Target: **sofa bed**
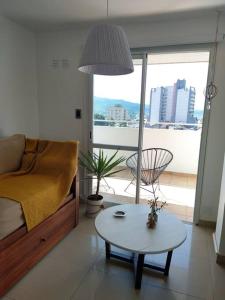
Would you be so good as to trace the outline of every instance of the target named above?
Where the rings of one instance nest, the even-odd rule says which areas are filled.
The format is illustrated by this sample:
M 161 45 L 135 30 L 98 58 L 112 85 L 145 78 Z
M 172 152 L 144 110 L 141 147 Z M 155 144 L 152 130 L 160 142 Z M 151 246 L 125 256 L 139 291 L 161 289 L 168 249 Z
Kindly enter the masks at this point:
M 78 142 L 63 142 L 45 141 L 29 139 L 22 135 L 18 134 L 4 139 L 0 139 L 0 297 L 4 295 L 10 287 L 14 284 L 24 275 L 44 256 L 78 224 L 79 208 L 79 182 L 77 168 Z

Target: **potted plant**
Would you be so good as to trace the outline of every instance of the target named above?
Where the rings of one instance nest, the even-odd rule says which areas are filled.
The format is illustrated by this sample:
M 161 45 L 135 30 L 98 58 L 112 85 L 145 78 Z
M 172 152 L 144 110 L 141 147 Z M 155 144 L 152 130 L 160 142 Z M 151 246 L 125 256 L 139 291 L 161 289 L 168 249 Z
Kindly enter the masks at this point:
M 121 156 L 122 157 L 116 158 L 118 151 L 117 151 L 112 155 L 108 157 L 101 148 L 98 155 L 94 153 L 89 152 L 86 154 L 82 153 L 79 159 L 80 163 L 88 172 L 88 178 L 95 179 L 97 180 L 97 184 L 95 194 L 89 195 L 87 198 L 87 207 L 86 214 L 91 217 L 94 217 L 103 207 L 103 196 L 99 194 L 100 184 L 102 179 L 110 176 L 119 172 L 124 169 L 118 170 L 112 170 L 126 160 L 126 158 Z
M 159 213 L 161 209 L 163 209 L 166 204 L 166 201 L 161 203 L 160 205 L 158 202 L 158 197 L 155 196 L 155 192 L 154 194 L 154 199 L 149 200 L 148 203 L 150 207 L 150 213 L 148 215 L 148 219 L 147 226 L 150 228 L 154 228 L 158 220 L 158 213 Z

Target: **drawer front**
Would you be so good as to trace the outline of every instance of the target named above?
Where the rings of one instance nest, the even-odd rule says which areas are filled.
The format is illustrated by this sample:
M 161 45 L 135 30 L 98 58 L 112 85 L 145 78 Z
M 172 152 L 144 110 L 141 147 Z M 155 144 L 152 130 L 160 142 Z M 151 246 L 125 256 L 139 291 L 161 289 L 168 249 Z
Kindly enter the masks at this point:
M 1 295 L 1 290 L 4 290 L 13 284 L 29 270 L 37 262 L 48 253 L 48 251 L 64 237 L 76 224 L 76 200 L 72 200 L 69 202 L 53 215 L 37 226 L 9 247 L 0 252 L 0 297 Z

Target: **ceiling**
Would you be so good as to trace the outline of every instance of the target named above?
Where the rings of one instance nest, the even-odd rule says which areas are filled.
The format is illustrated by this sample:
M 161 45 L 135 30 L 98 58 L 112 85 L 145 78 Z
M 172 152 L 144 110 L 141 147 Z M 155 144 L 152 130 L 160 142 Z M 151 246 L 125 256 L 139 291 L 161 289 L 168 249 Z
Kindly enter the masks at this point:
M 90 22 L 104 20 L 107 14 L 107 0 L 0 0 L 0 13 L 11 19 L 30 27 L 34 29 L 45 29 L 56 26 L 74 24 L 84 22 Z M 225 0 L 152 0 L 109 0 L 109 19 L 122 19 L 134 17 L 152 16 L 152 17 L 165 14 L 182 13 L 197 10 L 214 10 L 220 8 L 225 8 Z

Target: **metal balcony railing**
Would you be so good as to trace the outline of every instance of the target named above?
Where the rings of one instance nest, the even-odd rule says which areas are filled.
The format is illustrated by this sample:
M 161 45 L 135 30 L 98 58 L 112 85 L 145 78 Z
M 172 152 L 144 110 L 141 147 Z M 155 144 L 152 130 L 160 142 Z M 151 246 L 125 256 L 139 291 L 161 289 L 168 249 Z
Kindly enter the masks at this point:
M 184 130 L 198 130 L 202 128 L 202 123 L 194 123 L 174 122 L 157 122 L 153 124 L 152 122 L 146 121 L 144 123 L 144 127 L 147 128 L 156 128 L 161 129 L 159 128 L 165 129 Z M 111 120 L 107 119 L 103 120 L 95 119 L 93 121 L 94 126 L 102 126 L 119 127 L 123 127 L 138 128 L 139 126 L 139 120 Z

